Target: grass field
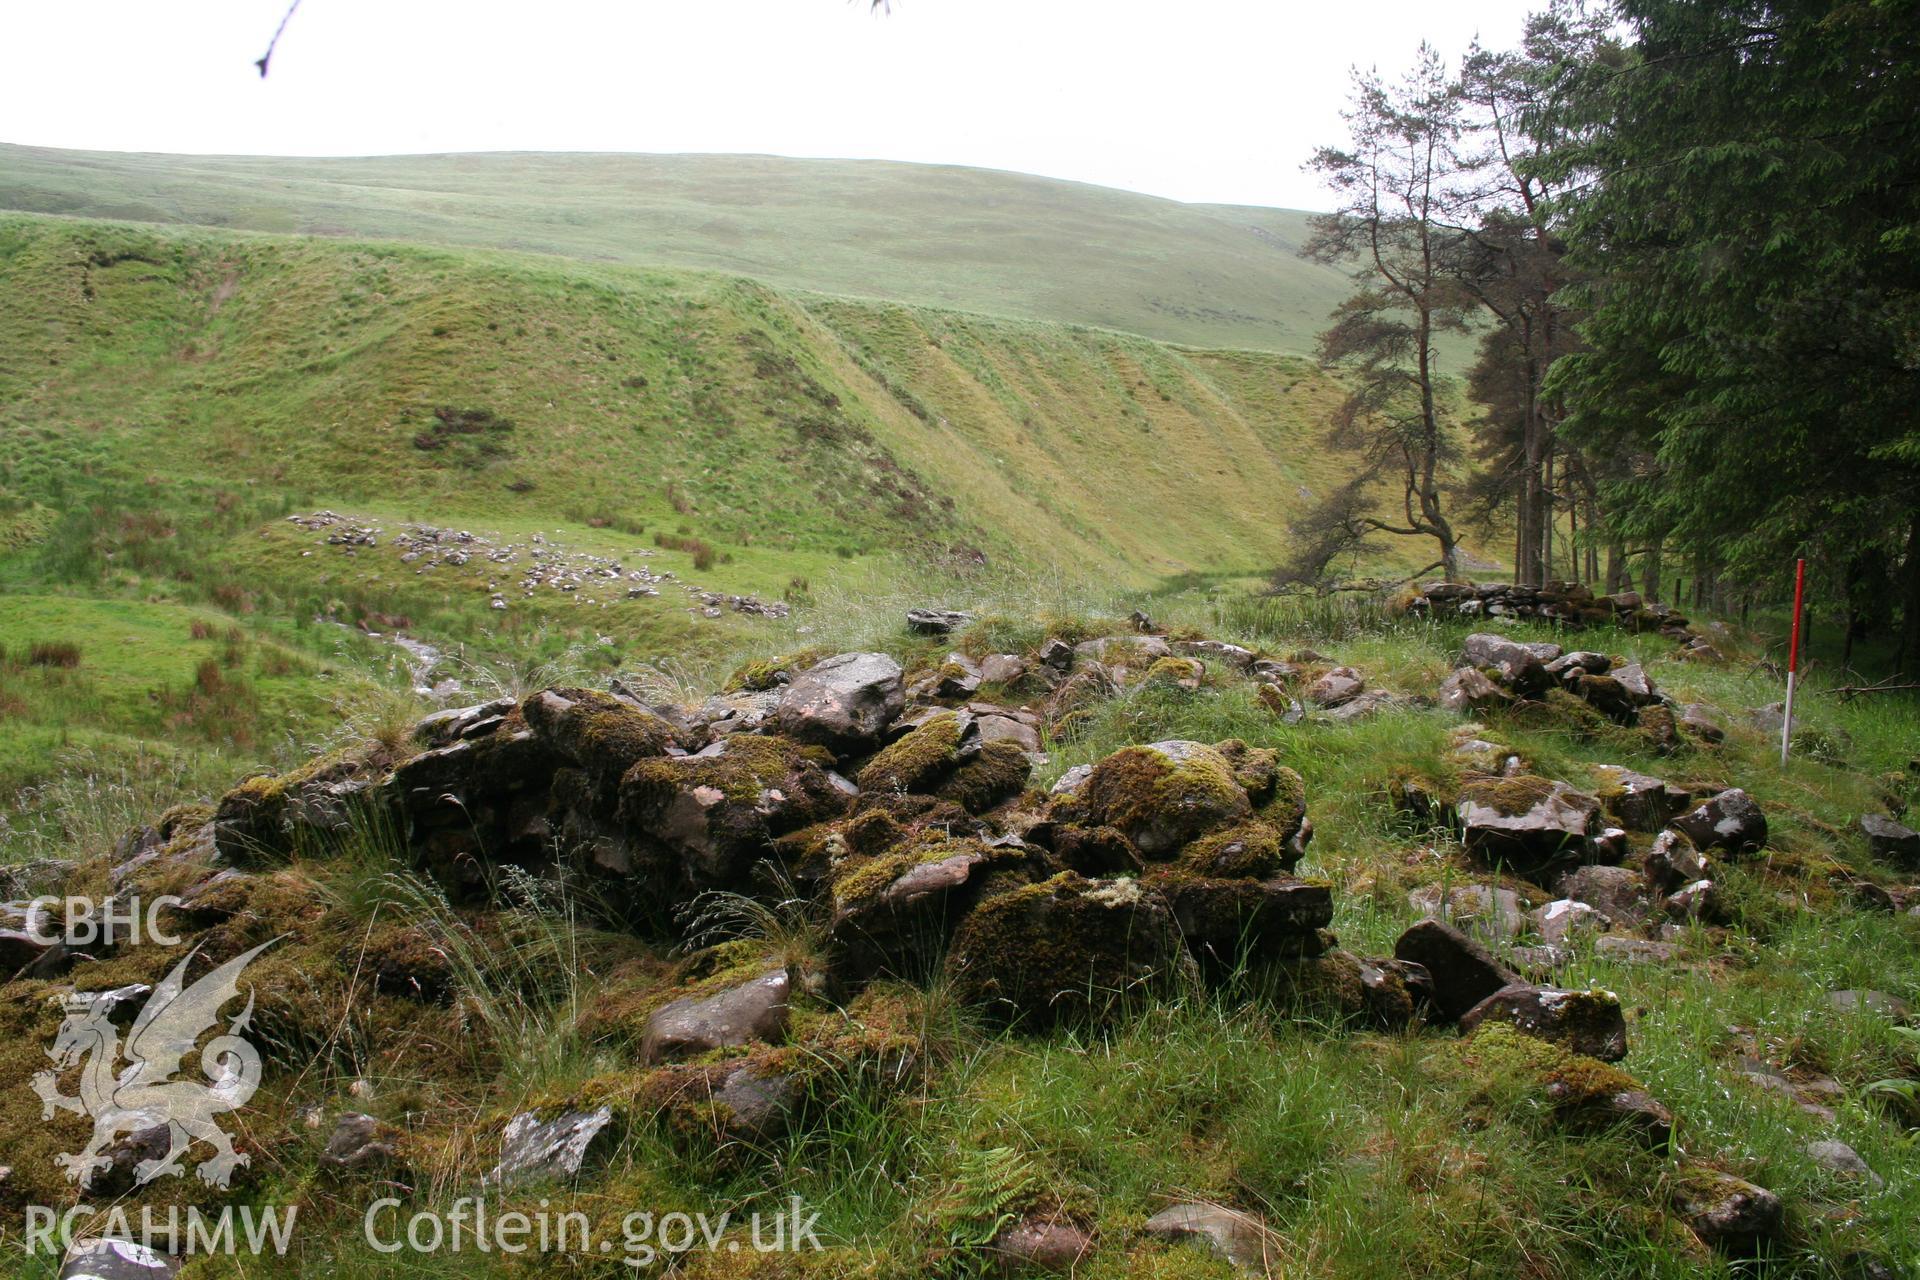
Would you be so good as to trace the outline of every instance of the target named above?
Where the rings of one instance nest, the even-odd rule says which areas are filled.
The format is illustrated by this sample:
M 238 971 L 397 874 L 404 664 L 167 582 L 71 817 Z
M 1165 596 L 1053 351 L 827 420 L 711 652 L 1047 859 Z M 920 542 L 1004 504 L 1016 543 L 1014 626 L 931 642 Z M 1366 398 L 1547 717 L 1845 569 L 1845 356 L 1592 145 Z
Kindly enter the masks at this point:
M 1294 210 L 1196 205 L 1058 180 L 986 170 L 895 163 L 701 155 L 507 154 L 321 159 L 175 156 L 82 152 L 0 145 L 0 209 L 349 238 L 377 238 L 560 255 L 582 261 L 717 270 L 788 288 L 1110 328 L 1189 345 L 1304 353 L 1348 285 L 1339 271 L 1297 258 L 1307 215 Z

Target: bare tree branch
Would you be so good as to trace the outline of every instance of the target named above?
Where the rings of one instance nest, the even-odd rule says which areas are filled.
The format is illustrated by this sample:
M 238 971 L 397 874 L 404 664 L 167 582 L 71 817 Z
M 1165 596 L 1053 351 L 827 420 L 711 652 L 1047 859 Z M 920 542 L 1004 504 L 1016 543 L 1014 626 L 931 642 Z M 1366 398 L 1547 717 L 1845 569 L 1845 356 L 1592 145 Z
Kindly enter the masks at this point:
M 270 40 L 266 51 L 254 64 L 257 68 L 262 79 L 266 78 L 272 56 L 291 19 L 299 7 L 301 0 L 293 0 L 286 10 Z

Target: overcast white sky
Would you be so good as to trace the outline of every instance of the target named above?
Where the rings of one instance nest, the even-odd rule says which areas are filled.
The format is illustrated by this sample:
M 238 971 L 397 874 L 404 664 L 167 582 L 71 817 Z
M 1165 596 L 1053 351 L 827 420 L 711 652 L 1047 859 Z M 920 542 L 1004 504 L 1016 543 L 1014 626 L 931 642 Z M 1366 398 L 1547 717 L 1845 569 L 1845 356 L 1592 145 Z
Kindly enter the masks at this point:
M 1330 199 L 1299 166 L 1316 144 L 1337 139 L 1350 66 L 1403 67 L 1423 36 L 1453 56 L 1474 36 L 1504 47 L 1517 37 L 1529 0 L 896 0 L 890 15 L 870 15 L 864 0 L 302 0 L 263 82 L 252 67 L 279 20 L 286 0 L 15 0 L 0 45 L 0 141 L 75 148 L 216 153 L 338 155 L 467 150 L 715 151 L 912 160 L 1001 168 L 1094 182 L 1182 199 L 1322 208 Z

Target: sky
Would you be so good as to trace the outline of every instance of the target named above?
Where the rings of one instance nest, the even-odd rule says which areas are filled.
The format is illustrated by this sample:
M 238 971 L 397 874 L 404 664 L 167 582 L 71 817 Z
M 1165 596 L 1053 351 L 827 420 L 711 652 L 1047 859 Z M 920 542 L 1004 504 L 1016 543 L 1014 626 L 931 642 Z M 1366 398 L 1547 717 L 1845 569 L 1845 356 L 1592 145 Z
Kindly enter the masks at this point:
M 14 0 L 0 47 L 0 141 L 69 148 L 227 154 L 352 155 L 488 150 L 766 153 L 950 163 L 1042 174 L 1192 201 L 1328 208 L 1332 197 L 1300 166 L 1315 147 L 1343 137 L 1340 116 L 1355 65 L 1398 71 L 1425 38 L 1453 57 L 1474 38 L 1500 48 L 1515 42 L 1530 0 L 896 0 L 883 15 L 851 0 L 300 0 L 263 81 L 253 66 L 280 21 L 287 0 Z

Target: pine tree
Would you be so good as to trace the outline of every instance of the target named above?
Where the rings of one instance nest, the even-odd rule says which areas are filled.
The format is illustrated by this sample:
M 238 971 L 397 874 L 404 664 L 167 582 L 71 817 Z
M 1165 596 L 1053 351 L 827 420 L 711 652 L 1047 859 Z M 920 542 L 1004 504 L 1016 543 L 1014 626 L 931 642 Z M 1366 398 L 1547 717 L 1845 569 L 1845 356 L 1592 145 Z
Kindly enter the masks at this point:
M 1571 82 L 1553 109 L 1564 140 L 1548 152 L 1545 173 L 1563 185 L 1571 261 L 1588 279 L 1574 290 L 1591 312 L 1581 329 L 1589 348 L 1558 360 L 1547 384 L 1570 408 L 1564 430 L 1591 454 L 1618 447 L 1648 460 L 1608 487 L 1619 526 L 1664 540 L 1725 576 L 1762 577 L 1808 551 L 1854 592 L 1884 591 L 1898 576 L 1908 663 L 1920 662 L 1920 6 L 1913 0 L 1855 3 L 1838 0 L 1619 0 L 1615 14 L 1631 31 L 1631 51 L 1619 65 Z
M 1359 481 L 1333 497 L 1345 505 L 1377 479 L 1398 490 L 1397 516 L 1342 513 L 1335 526 L 1435 539 L 1439 566 L 1450 580 L 1458 575 L 1458 542 L 1443 485 L 1451 444 L 1441 418 L 1435 341 L 1442 332 L 1462 329 L 1472 303 L 1452 274 L 1466 167 L 1459 153 L 1464 104 L 1436 50 L 1423 44 L 1413 72 L 1391 87 L 1373 73 L 1356 73 L 1347 145 L 1318 150 L 1310 163 L 1342 197 L 1338 210 L 1313 219 L 1313 235 L 1301 252 L 1317 260 L 1355 267 L 1356 291 L 1338 308 L 1318 344 L 1322 363 L 1343 368 L 1351 391 L 1337 414 L 1331 440 L 1360 457 Z

